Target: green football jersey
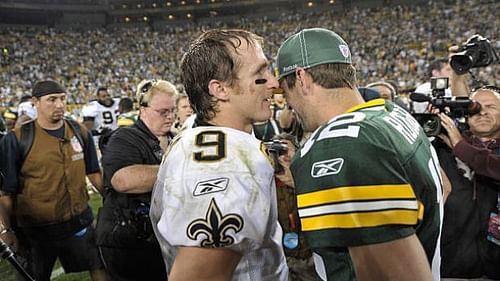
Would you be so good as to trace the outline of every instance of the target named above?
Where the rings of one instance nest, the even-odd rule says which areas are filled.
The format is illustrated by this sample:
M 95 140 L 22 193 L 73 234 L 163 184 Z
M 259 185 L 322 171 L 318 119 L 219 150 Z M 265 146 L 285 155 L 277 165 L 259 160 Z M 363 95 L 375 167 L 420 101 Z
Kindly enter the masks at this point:
M 347 112 L 332 119 L 325 125 L 317 129 L 295 156 L 291 168 L 297 191 L 297 200 L 302 229 L 308 243 L 315 253 L 315 264 L 318 275 L 325 280 L 355 280 L 353 268 L 348 253 L 347 247 L 380 243 L 400 239 L 416 233 L 422 244 L 435 274 L 439 275 L 440 254 L 438 250 L 442 208 L 442 183 L 439 165 L 436 155 L 427 138 L 416 120 L 405 110 L 381 99 L 377 99 L 355 107 Z

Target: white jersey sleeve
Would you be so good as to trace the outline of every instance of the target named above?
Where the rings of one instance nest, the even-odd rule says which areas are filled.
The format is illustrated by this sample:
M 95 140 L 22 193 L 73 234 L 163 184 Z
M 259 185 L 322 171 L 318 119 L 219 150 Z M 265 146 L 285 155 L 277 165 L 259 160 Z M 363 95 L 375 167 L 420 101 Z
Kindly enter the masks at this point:
M 181 246 L 207 247 L 211 248 L 226 247 L 240 253 L 242 257 L 235 273 L 253 277 L 247 280 L 282 280 L 286 274 L 286 263 L 281 246 L 281 230 L 277 221 L 276 194 L 273 169 L 261 148 L 260 142 L 249 134 L 233 129 L 217 127 L 200 127 L 183 131 L 174 141 L 162 162 L 152 197 L 151 216 L 156 234 L 160 243 L 168 269 L 175 258 L 175 248 Z

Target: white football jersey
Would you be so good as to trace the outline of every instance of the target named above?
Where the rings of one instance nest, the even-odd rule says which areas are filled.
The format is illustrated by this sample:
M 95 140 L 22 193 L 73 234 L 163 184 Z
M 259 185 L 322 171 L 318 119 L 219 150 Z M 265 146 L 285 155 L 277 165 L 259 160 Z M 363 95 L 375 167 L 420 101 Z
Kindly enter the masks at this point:
M 107 107 L 95 100 L 90 102 L 82 108 L 82 115 L 85 119 L 85 117 L 94 117 L 94 129 L 101 133 L 103 128 L 109 128 L 113 130 L 118 128 L 117 121 L 119 113 L 118 109 L 118 105 L 120 100 L 119 98 L 113 98 L 113 102 L 111 106 Z
M 150 215 L 155 233 L 159 241 L 168 272 L 172 269 L 177 247 L 184 246 L 214 248 L 225 247 L 240 253 L 242 257 L 233 275 L 233 280 L 244 281 L 285 281 L 288 277 L 288 269 L 281 245 L 282 231 L 277 219 L 277 204 L 273 168 L 265 154 L 261 149 L 261 143 L 253 136 L 238 130 L 222 127 L 199 127 L 184 130 L 173 141 L 162 162 L 153 192 Z

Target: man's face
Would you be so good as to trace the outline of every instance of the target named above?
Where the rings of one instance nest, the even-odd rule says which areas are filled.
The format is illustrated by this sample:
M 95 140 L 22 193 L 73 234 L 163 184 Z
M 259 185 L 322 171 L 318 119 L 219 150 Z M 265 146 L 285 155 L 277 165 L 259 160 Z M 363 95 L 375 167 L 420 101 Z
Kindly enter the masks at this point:
M 282 93 L 275 93 L 273 97 L 274 100 L 276 104 L 281 105 L 285 103 L 285 101 L 284 97 Z
M 312 115 L 307 112 L 309 112 L 306 105 L 307 101 L 305 100 L 298 83 L 297 84 L 297 79 L 295 85 L 291 90 L 288 86 L 285 78 L 280 81 L 280 86 L 284 92 L 284 96 L 289 106 L 292 107 L 297 116 L 298 120 L 301 124 L 303 128 L 306 132 L 311 132 L 315 130 L 318 126 L 312 119 Z M 313 108 L 310 110 L 318 110 Z
M 245 124 L 250 124 L 257 122 L 268 120 L 271 116 L 271 101 L 273 89 L 278 88 L 278 82 L 270 70 L 268 61 L 265 56 L 259 43 L 255 42 L 253 46 L 247 44 L 245 40 L 242 40 L 242 44 L 238 49 L 238 53 L 233 55 L 237 56 L 240 63 L 240 68 L 238 71 L 237 76 L 231 88 L 233 92 L 230 98 L 235 110 L 238 115 L 234 117 L 239 119 Z
M 447 64 L 443 64 L 440 70 L 436 71 L 436 69 L 433 73 L 433 76 L 436 77 L 447 77 L 449 80 L 449 85 L 451 85 L 452 73 L 453 70 L 452 69 L 449 63 L 445 63 Z
M 471 98 L 481 104 L 481 112 L 469 117 L 468 122 L 471 132 L 475 135 L 479 137 L 492 138 L 500 138 L 500 97 L 496 94 L 490 90 L 478 90 Z
M 105 106 L 109 106 L 113 103 L 111 95 L 105 90 L 100 90 L 97 95 L 97 100 L 102 104 L 107 105 Z
M 151 132 L 156 136 L 164 136 L 169 132 L 174 120 L 175 113 L 176 109 L 176 105 L 175 96 L 172 96 L 167 93 L 159 92 L 152 96 L 147 107 L 141 107 L 140 117 L 144 122 Z
M 38 118 L 50 123 L 56 123 L 63 119 L 65 110 L 66 102 L 66 93 L 56 93 L 47 95 L 37 98 L 33 98 L 33 103 L 37 109 Z
M 379 92 L 381 98 L 385 99 L 386 100 L 392 101 L 393 99 L 392 100 L 391 90 L 384 86 L 377 86 L 373 87 Z
M 189 99 L 187 97 L 183 97 L 178 101 L 177 110 L 177 116 L 181 124 L 190 116 L 193 114 L 193 111 L 190 105 Z

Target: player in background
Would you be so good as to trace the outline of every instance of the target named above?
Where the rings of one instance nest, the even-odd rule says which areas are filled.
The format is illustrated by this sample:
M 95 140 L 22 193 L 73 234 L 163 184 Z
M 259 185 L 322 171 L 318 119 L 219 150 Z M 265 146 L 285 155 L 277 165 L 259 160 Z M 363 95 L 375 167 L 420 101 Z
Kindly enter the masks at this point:
M 104 128 L 107 128 L 111 130 L 115 130 L 118 127 L 117 122 L 117 118 L 119 113 L 118 106 L 120 98 L 112 98 L 108 91 L 106 87 L 99 87 L 97 91 L 96 100 L 91 101 L 85 106 L 82 109 L 83 122 L 87 129 L 91 131 L 94 136 L 98 136 L 102 133 Z

